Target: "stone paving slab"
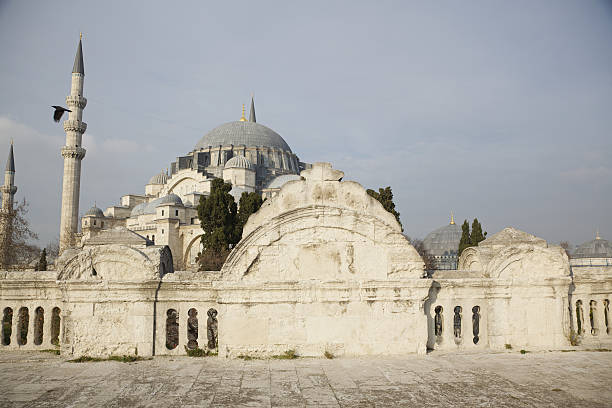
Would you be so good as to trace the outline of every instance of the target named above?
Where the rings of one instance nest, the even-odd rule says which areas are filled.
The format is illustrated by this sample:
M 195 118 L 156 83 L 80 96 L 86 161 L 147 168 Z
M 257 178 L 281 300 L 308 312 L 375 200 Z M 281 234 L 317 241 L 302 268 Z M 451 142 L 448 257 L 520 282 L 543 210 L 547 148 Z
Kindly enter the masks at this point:
M 66 358 L 45 353 L 0 351 L 0 407 L 317 407 L 388 407 L 392 406 L 467 407 L 612 407 L 612 352 L 565 352 L 474 354 L 430 354 L 425 356 L 371 357 L 363 358 L 272 360 L 224 360 L 216 358 L 158 357 L 152 360 L 129 363 L 112 361 L 81 363 L 69 363 Z

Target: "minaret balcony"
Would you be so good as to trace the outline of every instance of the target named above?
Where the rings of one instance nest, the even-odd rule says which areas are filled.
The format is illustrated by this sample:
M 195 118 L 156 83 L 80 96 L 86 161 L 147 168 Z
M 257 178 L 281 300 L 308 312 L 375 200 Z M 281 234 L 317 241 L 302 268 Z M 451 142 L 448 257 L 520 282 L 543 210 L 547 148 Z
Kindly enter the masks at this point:
M 71 107 L 77 107 L 81 109 L 84 109 L 87 104 L 87 99 L 84 97 L 77 95 L 70 95 L 66 97 L 66 103 Z
M 8 186 L 4 185 L 6 186 L 1 186 L 0 189 L 2 193 L 7 194 L 13 195 L 16 193 L 17 189 L 17 187 L 15 186 Z
M 73 158 L 81 160 L 85 157 L 86 151 L 84 148 L 71 146 L 65 146 L 61 148 L 61 153 L 64 158 Z
M 68 120 L 64 122 L 64 130 L 67 132 L 72 131 L 76 132 L 81 133 L 81 134 L 85 132 L 87 128 L 87 124 L 84 122 L 76 120 Z

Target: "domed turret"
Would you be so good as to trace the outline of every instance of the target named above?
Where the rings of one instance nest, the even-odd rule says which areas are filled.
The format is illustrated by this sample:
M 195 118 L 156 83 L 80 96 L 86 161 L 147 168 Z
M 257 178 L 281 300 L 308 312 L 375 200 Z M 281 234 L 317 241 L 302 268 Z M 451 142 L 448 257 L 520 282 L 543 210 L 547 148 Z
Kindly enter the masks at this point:
M 89 209 L 85 214 L 84 216 L 89 216 L 98 217 L 102 218 L 105 217 L 103 211 L 95 205 Z

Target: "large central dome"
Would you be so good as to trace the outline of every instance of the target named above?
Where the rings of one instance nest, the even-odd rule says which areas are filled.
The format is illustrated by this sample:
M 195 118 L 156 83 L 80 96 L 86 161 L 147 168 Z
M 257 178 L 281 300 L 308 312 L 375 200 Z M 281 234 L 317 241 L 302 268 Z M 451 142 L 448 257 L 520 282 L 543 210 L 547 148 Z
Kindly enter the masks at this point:
M 244 121 L 236 121 L 223 124 L 215 128 L 202 137 L 193 149 L 196 150 L 205 149 L 209 147 L 227 146 L 230 145 L 236 146 L 243 145 L 247 147 L 255 147 L 259 146 L 264 147 L 278 148 L 284 151 L 291 152 L 290 147 L 280 135 L 271 129 L 256 122 Z

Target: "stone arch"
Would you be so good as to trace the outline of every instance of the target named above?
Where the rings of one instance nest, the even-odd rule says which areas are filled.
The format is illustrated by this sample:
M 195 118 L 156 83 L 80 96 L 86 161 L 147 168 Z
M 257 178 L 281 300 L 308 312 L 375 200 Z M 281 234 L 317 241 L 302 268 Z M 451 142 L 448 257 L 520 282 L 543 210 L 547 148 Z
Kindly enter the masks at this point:
M 55 346 L 59 346 L 60 342 L 59 340 L 60 336 L 61 314 L 61 310 L 59 307 L 55 307 L 52 309 L 51 324 L 51 343 Z
M 12 329 L 13 313 L 13 309 L 10 307 L 6 307 L 3 312 L 2 325 L 2 345 L 10 345 L 11 341 Z
M 44 316 L 44 309 L 40 306 L 35 309 L 34 322 L 34 345 L 41 345 L 43 341 Z
M 186 268 L 189 264 L 189 255 L 193 246 L 196 242 L 200 242 L 203 235 L 204 234 L 199 234 L 201 235 L 198 235 L 194 238 L 192 238 L 186 247 L 186 249 L 183 255 L 183 264 Z
M 27 344 L 27 340 L 29 327 L 29 311 L 27 307 L 21 307 L 18 312 L 17 331 L 17 344 L 21 346 Z
M 184 176 L 174 181 L 173 181 L 171 185 L 169 185 L 165 195 L 171 194 L 174 192 L 175 188 L 185 181 L 190 180 L 196 183 L 198 183 L 198 179 L 197 181 L 194 177 L 188 176 Z M 180 196 L 181 195 L 177 194 L 178 195 Z
M 483 267 L 478 250 L 474 247 L 467 247 L 462 253 L 459 260 L 458 267 L 459 270 L 463 270 L 482 271 Z

